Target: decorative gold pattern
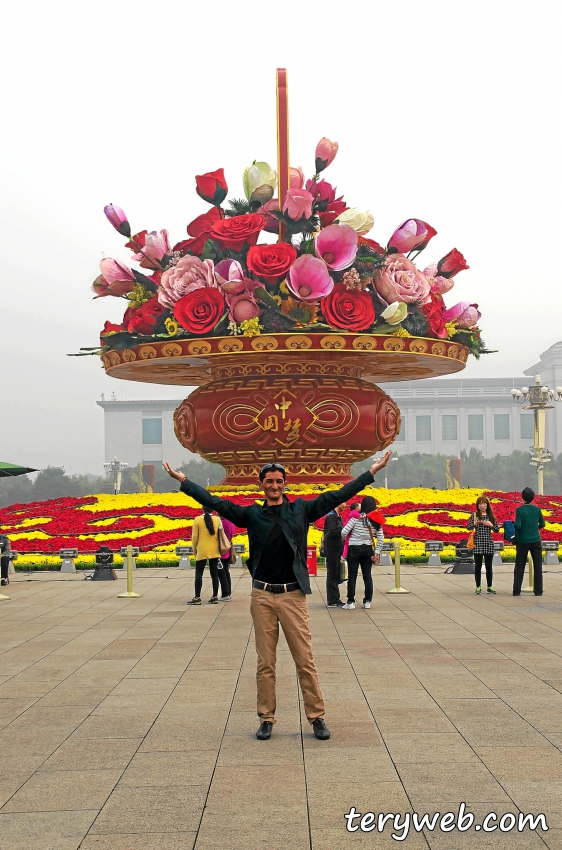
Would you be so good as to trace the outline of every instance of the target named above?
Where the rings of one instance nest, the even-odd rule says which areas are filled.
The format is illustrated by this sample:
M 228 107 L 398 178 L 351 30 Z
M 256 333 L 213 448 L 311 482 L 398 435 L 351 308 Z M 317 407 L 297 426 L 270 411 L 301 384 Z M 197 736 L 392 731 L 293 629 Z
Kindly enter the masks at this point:
M 102 353 L 102 361 L 108 374 L 121 379 L 185 386 L 202 385 L 231 374 L 227 370 L 233 369 L 235 375 L 304 375 L 335 374 L 359 377 L 368 381 L 403 380 L 447 375 L 462 370 L 470 351 L 458 343 L 417 337 L 399 337 L 384 335 L 344 334 L 312 334 L 263 334 L 258 337 L 213 337 L 159 341 L 126 349 Z M 346 347 L 342 349 L 323 348 L 323 340 L 333 338 Z
M 252 349 L 259 351 L 270 351 L 274 350 L 278 348 L 278 343 L 277 339 L 273 336 L 267 335 L 260 335 L 260 336 L 252 338 L 251 343 Z
M 190 342 L 187 347 L 190 354 L 197 355 L 205 355 L 211 353 L 211 344 L 207 340 L 203 340 Z
M 346 342 L 345 338 L 341 335 L 333 334 L 321 338 L 320 343 L 321 348 L 328 350 L 340 350 L 346 348 Z
M 403 351 L 405 347 L 405 343 L 403 338 L 399 337 L 389 337 L 384 341 L 383 346 L 384 350 L 392 352 L 397 351 Z
M 287 349 L 308 349 L 312 348 L 312 341 L 309 336 L 303 335 L 295 335 L 289 337 L 285 340 L 285 344 Z
M 428 346 L 426 341 L 422 339 L 417 339 L 413 338 L 410 342 L 409 350 L 416 353 L 425 354 L 427 351 Z
M 180 345 L 176 343 L 165 343 L 161 349 L 161 353 L 166 357 L 171 357 L 180 356 L 182 353 L 182 349 Z
M 369 336 L 358 336 L 353 342 L 353 349 L 361 351 L 374 351 L 377 347 L 377 339 Z
M 242 351 L 244 348 L 244 344 L 242 340 L 235 337 L 230 337 L 232 338 L 221 339 L 218 344 L 218 348 L 220 352 L 226 353 L 230 353 Z
M 157 357 L 157 350 L 153 346 L 145 345 L 141 345 L 139 351 L 140 358 L 144 360 L 149 359 L 153 359 Z

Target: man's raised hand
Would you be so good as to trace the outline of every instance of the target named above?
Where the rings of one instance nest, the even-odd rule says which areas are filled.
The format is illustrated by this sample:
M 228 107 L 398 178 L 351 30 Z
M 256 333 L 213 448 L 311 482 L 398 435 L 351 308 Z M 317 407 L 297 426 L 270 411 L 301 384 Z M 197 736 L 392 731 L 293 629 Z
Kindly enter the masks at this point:
M 162 466 L 167 473 L 173 478 L 182 483 L 187 477 L 181 472 L 176 471 L 172 468 L 168 462 L 163 462 Z
M 392 450 L 388 450 L 385 454 L 382 460 L 378 461 L 371 466 L 370 471 L 374 477 L 378 471 L 386 466 L 388 463 L 392 454 Z

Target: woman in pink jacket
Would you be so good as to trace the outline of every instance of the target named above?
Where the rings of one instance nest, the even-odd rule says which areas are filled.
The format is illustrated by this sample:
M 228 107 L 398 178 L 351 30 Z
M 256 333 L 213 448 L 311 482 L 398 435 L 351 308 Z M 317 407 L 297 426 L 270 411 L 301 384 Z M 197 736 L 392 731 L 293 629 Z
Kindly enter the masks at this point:
M 360 502 L 354 502 L 350 504 L 350 513 L 346 516 L 343 524 L 346 525 L 350 519 L 360 517 Z M 342 556 L 345 559 L 347 559 L 348 548 L 349 544 L 349 536 L 345 538 L 343 551 Z

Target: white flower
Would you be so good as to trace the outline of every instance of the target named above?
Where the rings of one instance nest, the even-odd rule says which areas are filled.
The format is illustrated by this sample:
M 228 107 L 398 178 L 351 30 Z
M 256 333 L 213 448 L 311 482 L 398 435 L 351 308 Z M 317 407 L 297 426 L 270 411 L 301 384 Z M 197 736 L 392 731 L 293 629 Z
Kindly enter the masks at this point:
M 341 213 L 338 217 L 339 224 L 344 224 L 349 226 L 359 234 L 364 235 L 370 231 L 374 224 L 374 217 L 369 211 L 362 211 L 357 208 L 352 208 Z
M 395 301 L 388 306 L 381 314 L 382 318 L 384 318 L 387 323 L 391 325 L 395 325 L 400 323 L 407 317 L 407 303 Z

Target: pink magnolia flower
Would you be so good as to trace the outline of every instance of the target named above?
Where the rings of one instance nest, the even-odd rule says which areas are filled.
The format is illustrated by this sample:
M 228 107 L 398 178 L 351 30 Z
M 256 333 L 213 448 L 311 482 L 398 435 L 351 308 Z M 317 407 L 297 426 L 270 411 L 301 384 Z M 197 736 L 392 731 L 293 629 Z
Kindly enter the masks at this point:
M 458 327 L 465 328 L 470 328 L 476 325 L 481 317 L 477 304 L 470 304 L 467 302 L 460 302 L 443 312 L 443 317 L 446 322 L 454 321 Z
M 356 256 L 358 245 L 358 235 L 352 227 L 345 225 L 332 224 L 320 231 L 315 240 L 315 254 L 324 261 L 328 267 L 336 271 L 343 270 L 352 264 Z
M 430 283 L 424 274 L 418 270 L 414 264 L 401 254 L 391 254 L 385 261 L 384 267 L 374 273 L 373 284 L 380 301 L 386 306 L 396 301 L 408 303 L 417 301 L 424 303 L 430 299 Z
M 266 220 L 266 224 L 264 228 L 267 232 L 274 233 L 278 233 L 279 229 L 279 221 L 275 216 L 271 214 L 271 210 L 279 210 L 279 203 L 278 199 L 274 198 L 261 206 L 257 211 L 259 213 L 264 216 Z
M 323 137 L 317 145 L 315 153 L 315 162 L 316 172 L 319 173 L 329 166 L 336 156 L 338 149 L 338 143 L 330 141 L 327 137 Z
M 96 297 L 102 297 L 110 295 L 118 297 L 127 294 L 133 287 L 135 283 L 135 278 L 133 272 L 124 264 L 117 260 L 109 258 L 105 258 L 100 261 L 100 268 L 102 273 L 94 282 L 91 289 L 96 293 Z
M 152 268 L 167 254 L 171 251 L 167 230 L 161 230 L 160 232 L 152 231 L 146 235 L 146 241 L 142 253 L 135 254 L 133 259 L 140 263 L 141 267 L 146 268 Z M 156 262 L 151 263 L 151 260 Z
M 230 310 L 230 317 L 236 324 L 240 324 L 241 322 L 255 318 L 261 313 L 260 309 L 251 292 L 245 290 L 244 292 L 227 298 Z
M 240 263 L 231 259 L 226 259 L 219 262 L 215 267 L 215 274 L 217 282 L 223 292 L 231 295 L 244 291 L 244 275 L 242 267 Z
M 438 232 L 430 225 L 418 219 L 411 219 L 402 223 L 393 234 L 388 244 L 388 248 L 394 248 L 399 252 L 405 254 L 413 250 L 420 251 L 427 246 L 430 240 Z
M 332 291 L 334 284 L 326 265 L 323 261 L 309 254 L 305 254 L 297 258 L 293 264 L 286 278 L 286 286 L 295 298 L 307 302 L 312 302 L 324 297 Z
M 304 173 L 301 167 L 290 167 L 290 188 L 296 188 L 301 189 L 304 185 Z
M 289 188 L 287 192 L 283 206 L 283 212 L 287 212 L 290 218 L 297 221 L 303 217 L 310 218 L 312 211 L 313 196 L 310 192 L 304 189 L 294 188 Z
M 124 212 L 117 204 L 110 204 L 104 207 L 104 213 L 114 228 L 122 235 L 130 239 L 131 233 L 130 225 Z
M 158 301 L 162 306 L 173 309 L 176 302 L 187 294 L 195 290 L 205 288 L 218 288 L 214 271 L 214 262 L 209 259 L 203 261 L 192 255 L 186 255 L 178 261 L 177 265 L 169 269 L 162 274 L 158 295 Z

